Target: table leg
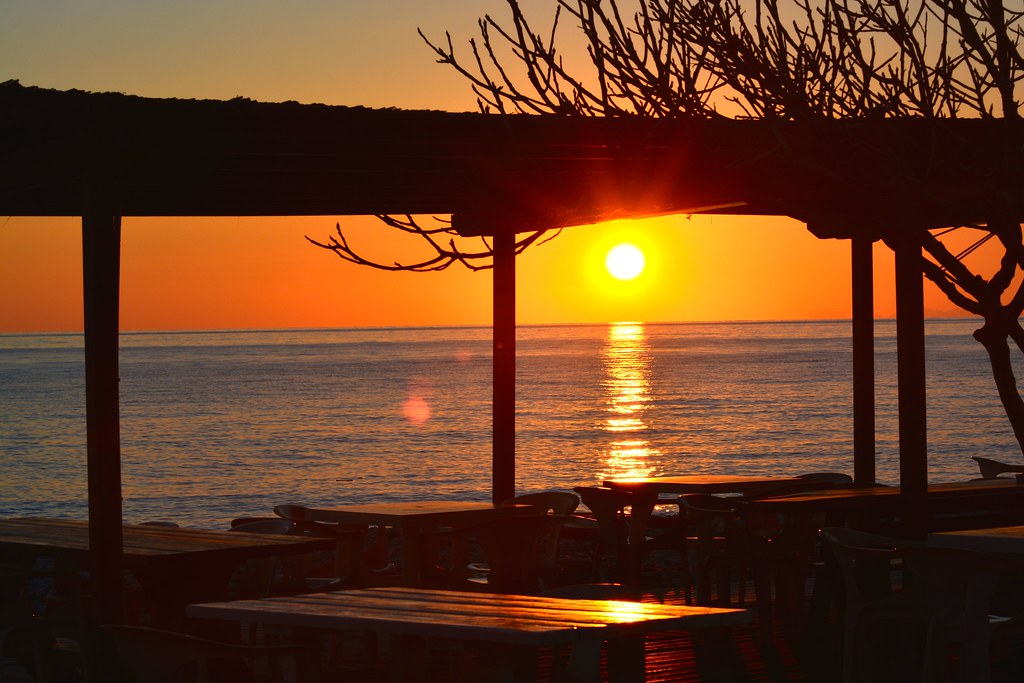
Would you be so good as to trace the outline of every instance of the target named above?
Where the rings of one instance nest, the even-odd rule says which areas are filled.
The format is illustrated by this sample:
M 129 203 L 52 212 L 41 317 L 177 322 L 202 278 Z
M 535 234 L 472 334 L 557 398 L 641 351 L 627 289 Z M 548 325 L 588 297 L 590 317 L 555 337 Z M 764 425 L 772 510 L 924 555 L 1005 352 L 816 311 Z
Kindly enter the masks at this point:
M 388 635 L 387 640 L 387 656 L 389 660 L 389 679 L 394 683 L 420 683 L 426 680 L 426 666 L 425 666 L 427 651 L 426 643 L 424 637 L 404 635 Z
M 405 585 L 415 587 L 423 586 L 423 569 L 421 565 L 422 549 L 422 537 L 419 528 L 413 524 L 402 524 L 401 529 L 402 555 L 402 569 Z
M 644 639 L 643 635 L 616 638 L 608 641 L 607 645 L 608 665 L 608 677 L 609 683 L 642 683 L 645 679 L 646 670 L 645 661 Z
M 573 644 L 565 669 L 574 679 L 585 683 L 600 683 L 602 679 L 600 663 L 601 647 L 602 643 L 600 639 L 591 638 L 585 640 L 581 639 Z
M 628 558 L 629 566 L 627 570 L 628 583 L 636 587 L 642 587 L 642 570 L 643 548 L 646 536 L 646 529 L 649 524 L 657 499 L 649 499 L 637 496 L 637 500 L 633 503 L 630 516 L 628 543 Z

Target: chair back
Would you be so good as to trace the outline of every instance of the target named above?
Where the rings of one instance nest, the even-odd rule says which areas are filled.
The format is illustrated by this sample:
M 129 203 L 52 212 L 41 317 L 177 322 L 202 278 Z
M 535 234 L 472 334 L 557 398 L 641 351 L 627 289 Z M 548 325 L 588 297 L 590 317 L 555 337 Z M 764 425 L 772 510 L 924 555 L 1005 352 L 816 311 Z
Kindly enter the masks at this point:
M 534 593 L 547 587 L 552 581 L 557 565 L 557 550 L 559 534 L 566 518 L 555 515 L 538 514 L 504 517 L 455 530 L 452 535 L 466 539 L 475 539 L 479 542 L 488 568 L 486 580 L 487 589 L 496 592 L 519 593 Z
M 827 527 L 822 530 L 822 535 L 839 571 L 842 581 L 847 609 L 858 610 L 871 603 L 885 600 L 903 589 L 904 581 L 902 560 L 903 556 L 902 549 L 909 543 L 904 539 L 880 535 L 843 527 Z
M 1008 472 L 1024 473 L 1024 465 L 1014 465 L 979 456 L 970 456 L 975 460 L 978 465 L 982 478 L 986 479 L 993 478 L 997 478 L 1000 474 Z
M 296 522 L 303 522 L 307 521 L 307 507 L 296 504 L 279 504 L 273 508 L 275 514 L 281 518 Z
M 579 486 L 572 489 L 578 494 L 583 505 L 591 511 L 598 523 L 602 544 L 609 548 L 613 548 L 627 543 L 629 539 L 629 519 L 627 513 L 627 509 L 631 508 L 637 500 L 635 494 L 624 490 L 595 486 Z
M 306 506 L 289 503 L 274 506 L 272 513 L 294 525 L 291 531 L 294 535 L 309 536 L 321 539 L 332 539 L 336 542 L 334 558 L 334 581 L 358 585 L 364 581 L 364 564 L 369 560 L 366 547 L 368 532 L 366 524 L 334 524 L 310 520 Z M 383 562 L 387 562 L 387 549 L 383 529 L 378 529 L 377 542 L 374 547 L 383 558 Z
M 874 648 L 868 644 L 867 634 L 873 622 L 885 620 L 906 620 L 922 622 L 926 619 L 926 611 L 920 589 L 916 582 L 908 581 L 903 562 L 905 548 L 913 544 L 905 540 L 841 527 L 827 527 L 821 531 L 823 539 L 841 579 L 843 630 L 843 679 L 845 683 L 853 683 L 857 674 L 861 680 L 868 680 L 877 671 L 873 663 L 878 658 Z
M 574 493 L 562 491 L 545 491 L 517 495 L 504 501 L 500 505 L 508 505 L 523 504 L 532 505 L 543 509 L 549 514 L 566 517 L 572 514 L 578 507 L 580 500 Z

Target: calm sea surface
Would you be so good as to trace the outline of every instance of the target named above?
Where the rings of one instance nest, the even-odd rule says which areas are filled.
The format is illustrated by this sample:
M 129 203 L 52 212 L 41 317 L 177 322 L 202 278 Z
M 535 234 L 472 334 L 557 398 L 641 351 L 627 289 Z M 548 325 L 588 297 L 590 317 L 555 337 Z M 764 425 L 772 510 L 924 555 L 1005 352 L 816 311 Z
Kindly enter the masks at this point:
M 121 393 L 124 509 L 127 521 L 163 519 L 219 529 L 236 516 L 269 514 L 275 503 L 326 505 L 402 499 L 490 499 L 490 329 L 485 327 L 151 333 L 124 333 L 121 338 Z M 772 323 L 617 324 L 588 326 L 526 326 L 518 330 L 517 490 L 521 492 L 596 483 L 607 476 L 679 473 L 796 473 L 819 470 L 852 472 L 851 359 L 849 321 Z M 0 515 L 86 516 L 83 349 L 81 335 L 0 335 Z M 929 321 L 927 342 L 930 477 L 934 482 L 976 477 L 972 454 L 1019 461 L 1020 454 L 997 398 L 984 350 L 970 335 L 979 323 L 971 319 Z M 876 322 L 878 479 L 898 483 L 894 322 Z

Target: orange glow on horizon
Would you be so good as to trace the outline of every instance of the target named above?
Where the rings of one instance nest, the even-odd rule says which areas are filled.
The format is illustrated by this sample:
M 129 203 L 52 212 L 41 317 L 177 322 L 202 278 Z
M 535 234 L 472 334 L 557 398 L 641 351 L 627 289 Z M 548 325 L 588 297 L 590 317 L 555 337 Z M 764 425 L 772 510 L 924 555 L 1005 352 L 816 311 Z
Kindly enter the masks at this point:
M 306 234 L 322 240 L 340 219 L 365 248 L 410 259 L 423 247 L 370 217 L 125 218 L 122 225 L 121 330 L 245 329 L 471 325 L 491 323 L 491 271 L 471 272 L 457 265 L 438 273 L 392 273 L 349 264 L 305 241 Z M 519 324 L 602 323 L 618 320 L 662 321 L 840 319 L 850 317 L 850 255 L 847 241 L 815 239 L 800 223 L 789 219 L 728 216 L 678 216 L 569 228 L 551 242 L 529 249 L 517 259 L 517 319 Z M 79 219 L 9 217 L 0 224 L 0 332 L 82 331 L 81 225 Z M 893 254 L 882 244 L 875 245 L 876 317 L 894 317 Z M 632 243 L 645 255 L 645 269 L 632 280 L 616 280 L 605 267 L 605 257 L 615 245 Z M 926 313 L 934 317 L 960 314 L 931 283 L 926 283 Z

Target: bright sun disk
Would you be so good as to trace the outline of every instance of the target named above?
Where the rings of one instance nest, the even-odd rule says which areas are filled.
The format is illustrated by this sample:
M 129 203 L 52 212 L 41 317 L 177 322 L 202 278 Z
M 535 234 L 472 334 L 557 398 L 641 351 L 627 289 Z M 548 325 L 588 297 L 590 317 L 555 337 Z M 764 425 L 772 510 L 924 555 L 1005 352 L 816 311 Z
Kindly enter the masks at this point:
M 616 246 L 609 251 L 605 260 L 605 264 L 608 271 L 615 278 L 621 280 L 632 280 L 641 274 L 645 266 L 645 258 L 641 250 L 632 244 L 624 243 Z

